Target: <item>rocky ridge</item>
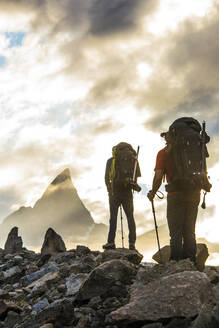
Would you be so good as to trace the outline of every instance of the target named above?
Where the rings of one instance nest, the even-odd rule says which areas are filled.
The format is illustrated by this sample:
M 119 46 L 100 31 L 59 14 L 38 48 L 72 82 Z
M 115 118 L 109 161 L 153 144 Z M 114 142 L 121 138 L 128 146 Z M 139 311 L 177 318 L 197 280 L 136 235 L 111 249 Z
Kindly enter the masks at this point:
M 219 267 L 207 267 L 201 272 L 188 260 L 184 260 L 177 263 L 173 261 L 163 264 L 141 263 L 143 256 L 136 251 L 125 249 L 108 250 L 103 252 L 93 251 L 85 246 L 78 246 L 74 249 L 67 250 L 61 237 L 51 227 L 46 234 L 40 255 L 23 247 L 18 249 L 14 248 L 20 239 L 15 228 L 11 233 L 6 249 L 0 249 L 0 279 L 1 283 L 0 292 L 0 327 L 13 328 L 107 328 L 173 328 L 177 327 L 192 328 L 219 327 Z

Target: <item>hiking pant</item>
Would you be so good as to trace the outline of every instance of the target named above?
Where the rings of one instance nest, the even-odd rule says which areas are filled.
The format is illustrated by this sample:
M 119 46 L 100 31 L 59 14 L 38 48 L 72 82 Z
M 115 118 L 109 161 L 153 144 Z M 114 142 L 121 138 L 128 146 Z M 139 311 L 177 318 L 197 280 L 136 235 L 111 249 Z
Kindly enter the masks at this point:
M 167 196 L 167 218 L 169 229 L 170 237 L 170 241 L 171 255 L 170 260 L 178 261 L 182 259 L 189 258 L 195 263 L 196 257 L 196 243 L 195 228 L 199 202 L 200 202 L 200 192 L 189 192 L 185 193 L 177 192 L 173 194 Z
M 115 239 L 116 230 L 117 224 L 117 219 L 119 206 L 122 205 L 123 208 L 127 218 L 129 231 L 129 244 L 135 244 L 136 238 L 136 227 L 133 214 L 134 209 L 133 202 L 133 197 L 131 189 L 130 191 L 125 193 L 119 194 L 109 195 L 110 217 L 110 224 L 108 236 L 108 243 L 114 243 Z

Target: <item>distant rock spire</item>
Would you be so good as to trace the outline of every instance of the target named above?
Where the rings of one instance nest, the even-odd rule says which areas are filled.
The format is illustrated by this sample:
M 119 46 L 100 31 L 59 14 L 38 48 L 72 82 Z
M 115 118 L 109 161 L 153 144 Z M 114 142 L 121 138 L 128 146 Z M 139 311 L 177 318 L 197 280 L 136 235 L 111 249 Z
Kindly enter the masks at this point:
M 23 242 L 21 237 L 19 236 L 18 235 L 18 227 L 13 227 L 8 235 L 8 237 L 4 247 L 6 252 L 11 254 L 16 253 L 22 251 Z
M 41 249 L 41 254 L 42 256 L 47 255 L 52 255 L 60 252 L 64 252 L 66 251 L 66 247 L 64 242 L 61 236 L 59 235 L 50 227 L 47 231 L 45 235 L 43 245 Z
M 72 180 L 71 179 L 71 176 L 69 168 L 67 168 L 59 174 L 52 182 L 51 184 L 54 185 L 56 185 L 65 181 L 68 179 Z
M 49 185 L 43 194 L 40 200 L 43 200 L 48 197 L 51 197 L 52 194 L 53 196 L 55 192 L 60 192 L 60 190 L 66 190 L 68 189 L 73 191 L 76 193 L 77 193 L 76 189 L 73 184 L 71 178 L 71 176 L 69 168 L 67 168 L 64 170 L 59 174 L 56 177 Z M 38 200 L 35 205 L 34 207 L 38 204 L 39 200 Z

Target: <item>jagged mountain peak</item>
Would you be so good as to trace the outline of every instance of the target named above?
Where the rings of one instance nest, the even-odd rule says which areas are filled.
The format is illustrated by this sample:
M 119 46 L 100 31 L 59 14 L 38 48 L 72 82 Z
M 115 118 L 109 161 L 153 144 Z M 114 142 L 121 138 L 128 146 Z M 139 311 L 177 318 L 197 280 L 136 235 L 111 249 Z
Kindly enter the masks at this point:
M 69 179 L 71 180 L 71 177 L 70 170 L 71 169 L 67 168 L 66 169 L 61 172 L 61 173 L 57 175 L 55 179 L 53 180 L 51 184 L 54 185 L 60 184 L 61 183 Z
M 13 226 L 17 225 L 24 237 L 25 242 L 29 245 L 38 245 L 40 236 L 42 238 L 44 231 L 51 227 L 58 230 L 65 238 L 69 239 L 78 240 L 85 239 L 88 233 L 94 225 L 93 219 L 90 213 L 81 200 L 72 182 L 69 168 L 66 168 L 52 180 L 40 198 L 36 202 L 32 208 L 27 208 L 23 207 L 6 218 L 1 226 L 1 234 L 6 234 Z
M 49 184 L 47 188 L 43 194 L 40 200 L 50 197 L 58 192 L 65 190 L 71 190 L 74 194 L 77 193 L 76 190 L 75 186 L 73 185 L 69 168 L 66 168 L 66 169 L 56 176 L 54 180 Z M 37 200 L 37 202 L 35 205 L 39 202 Z

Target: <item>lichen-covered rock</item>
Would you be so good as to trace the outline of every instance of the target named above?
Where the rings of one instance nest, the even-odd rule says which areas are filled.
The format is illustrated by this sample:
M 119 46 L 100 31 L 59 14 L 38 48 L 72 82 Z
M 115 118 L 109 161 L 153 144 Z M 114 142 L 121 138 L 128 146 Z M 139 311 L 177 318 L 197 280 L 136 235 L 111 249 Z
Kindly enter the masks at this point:
M 93 270 L 88 276 L 85 280 L 80 288 L 79 293 L 77 299 L 83 300 L 90 299 L 93 297 L 105 294 L 108 290 L 114 286 L 118 282 L 125 284 L 130 284 L 133 278 L 136 274 L 136 269 L 134 265 L 127 261 L 121 260 L 111 260 L 100 265 Z
M 174 261 L 170 261 L 165 264 L 156 264 L 152 266 L 150 265 L 145 266 L 141 265 L 138 270 L 135 281 L 131 288 L 133 289 L 137 287 L 138 286 L 145 285 L 152 281 L 154 281 L 166 276 L 186 271 L 197 271 L 197 270 L 193 262 L 192 262 L 188 259 L 184 260 L 182 260 L 178 262 Z
M 213 290 L 209 280 L 205 274 L 200 272 L 188 272 L 184 272 L 167 276 L 143 286 L 136 288 L 131 294 L 130 302 L 126 305 L 114 311 L 110 315 L 115 322 L 126 321 L 130 323 L 138 321 L 156 321 L 176 317 L 180 317 L 191 318 L 197 316 L 201 310 L 204 303 L 215 301 Z
M 81 273 L 76 274 L 72 273 L 70 277 L 66 278 L 66 286 L 67 290 L 66 294 L 67 296 L 74 295 L 78 292 L 83 282 L 87 277 L 87 274 Z

